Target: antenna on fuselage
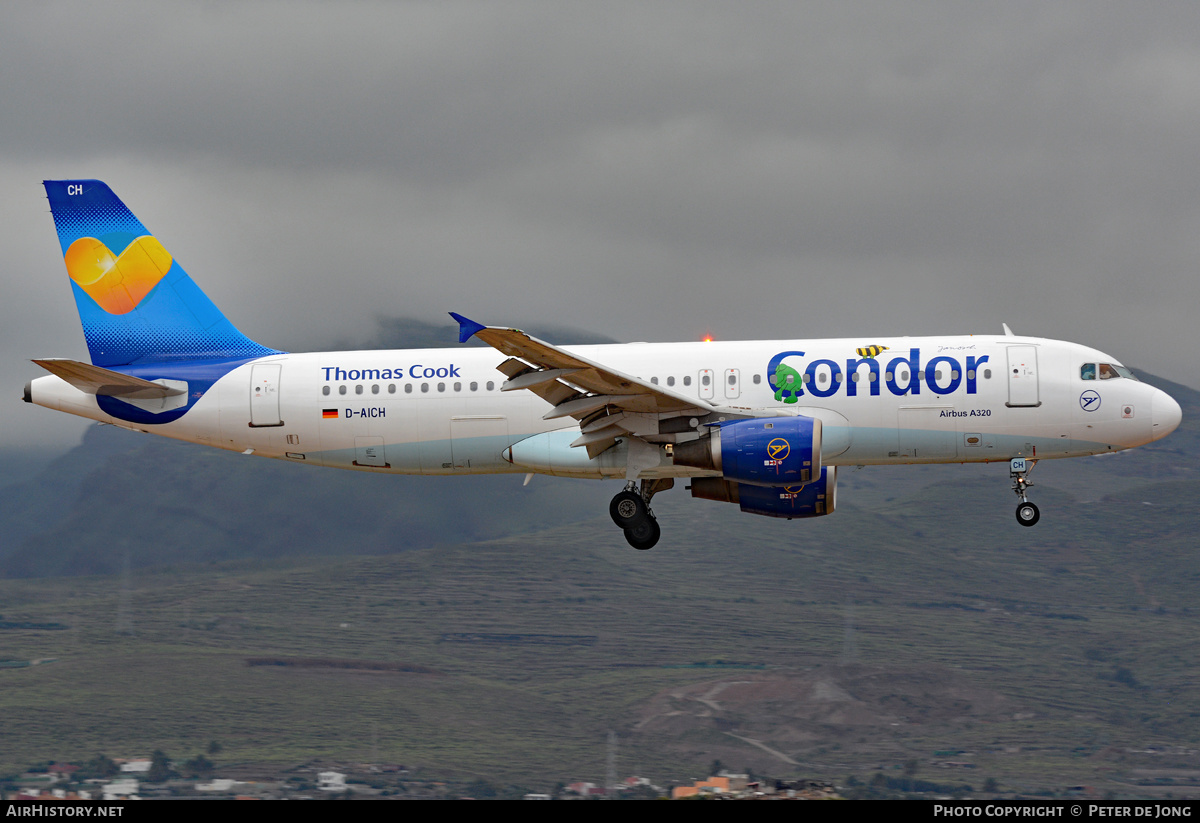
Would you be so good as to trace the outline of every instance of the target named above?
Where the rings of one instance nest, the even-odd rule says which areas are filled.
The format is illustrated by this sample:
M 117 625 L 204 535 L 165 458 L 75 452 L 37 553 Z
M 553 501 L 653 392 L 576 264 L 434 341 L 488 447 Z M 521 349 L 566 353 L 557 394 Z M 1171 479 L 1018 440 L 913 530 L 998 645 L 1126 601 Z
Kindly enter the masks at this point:
M 1015 336 L 1014 334 L 1007 324 L 1008 323 L 1002 323 L 1003 330 L 1005 335 L 1010 337 Z

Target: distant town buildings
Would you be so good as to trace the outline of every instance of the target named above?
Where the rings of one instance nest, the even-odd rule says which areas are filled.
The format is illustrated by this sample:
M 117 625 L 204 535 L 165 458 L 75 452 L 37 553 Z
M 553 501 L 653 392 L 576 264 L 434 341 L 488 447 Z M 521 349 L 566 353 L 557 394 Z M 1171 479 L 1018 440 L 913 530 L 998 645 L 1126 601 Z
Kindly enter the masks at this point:
M 347 790 L 346 779 L 346 775 L 338 772 L 327 771 L 318 773 L 317 788 L 322 791 L 333 792 L 344 792 Z

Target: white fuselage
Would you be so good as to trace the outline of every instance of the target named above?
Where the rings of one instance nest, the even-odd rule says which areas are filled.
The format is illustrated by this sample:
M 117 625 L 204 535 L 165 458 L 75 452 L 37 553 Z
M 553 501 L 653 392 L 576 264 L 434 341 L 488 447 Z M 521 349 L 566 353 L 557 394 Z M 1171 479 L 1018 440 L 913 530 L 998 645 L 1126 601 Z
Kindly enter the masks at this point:
M 1007 461 L 1011 457 L 1060 458 L 1129 448 L 1165 436 L 1179 423 L 1179 407 L 1167 394 L 1131 378 L 1083 379 L 1083 365 L 1116 362 L 1099 351 L 1075 344 L 1035 338 L 985 335 L 911 338 L 852 339 L 570 346 L 570 352 L 727 410 L 779 409 L 822 419 L 824 465 Z M 495 369 L 506 358 L 491 348 L 457 348 L 271 355 L 237 367 L 220 378 L 176 421 L 159 424 L 132 423 L 101 411 L 94 397 L 51 375 L 31 383 L 31 402 L 121 426 L 203 444 L 314 465 L 403 474 L 549 473 L 582 477 L 625 476 L 624 442 L 593 460 L 570 444 L 581 432 L 572 418 L 542 419 L 551 406 L 529 391 L 499 391 L 506 377 Z M 662 445 L 659 465 L 642 471 L 642 477 L 693 476 L 707 472 L 672 464 L 669 449 Z M 696 438 L 705 430 L 699 421 L 656 439 L 661 444 Z M 646 430 L 653 442 L 661 421 L 647 419 Z M 541 434 L 537 451 L 517 446 Z M 793 383 L 767 368 L 787 366 Z M 875 356 L 862 354 L 863 347 L 881 349 Z

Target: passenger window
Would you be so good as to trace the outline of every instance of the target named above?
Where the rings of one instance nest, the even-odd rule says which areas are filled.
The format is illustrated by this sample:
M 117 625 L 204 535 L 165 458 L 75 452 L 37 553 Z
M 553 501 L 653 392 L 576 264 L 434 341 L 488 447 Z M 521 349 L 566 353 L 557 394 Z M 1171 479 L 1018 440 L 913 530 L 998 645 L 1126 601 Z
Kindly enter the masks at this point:
M 444 392 L 445 390 L 445 384 L 443 383 L 438 383 L 437 386 L 437 391 L 440 392 Z
M 330 395 L 331 391 L 330 387 L 328 385 L 324 386 L 322 390 L 322 394 L 326 396 Z
M 420 387 L 421 392 L 426 394 L 429 390 L 429 384 L 427 383 L 422 383 Z
M 339 388 L 339 394 L 344 396 L 347 392 L 347 387 L 344 385 L 340 385 Z
M 683 385 L 686 386 L 690 386 L 691 384 L 691 379 L 690 374 L 689 376 L 685 376 L 683 379 Z
M 672 387 L 675 385 L 675 378 L 672 376 L 668 376 L 666 382 L 667 386 Z
M 752 382 L 756 385 L 761 384 L 761 375 L 757 374 L 753 374 Z
M 486 384 L 486 388 L 488 391 L 492 391 L 494 387 L 494 382 L 489 380 Z
M 654 376 L 656 377 L 651 377 L 650 382 L 654 385 L 658 385 L 659 381 L 658 377 Z
M 983 373 L 984 379 L 990 379 L 992 375 L 991 369 L 985 369 Z
M 409 384 L 405 384 L 404 390 L 406 394 L 408 394 L 412 393 L 412 385 L 410 382 Z
M 396 393 L 396 385 L 394 384 L 389 384 L 388 389 L 388 394 L 392 394 Z
M 374 394 L 378 394 L 380 389 L 379 385 L 377 384 L 373 384 L 371 388 L 371 393 Z
M 453 384 L 453 390 L 456 392 L 460 392 L 462 388 L 462 384 L 459 382 L 457 382 Z
M 706 387 L 710 385 L 711 379 L 709 375 L 705 374 L 701 377 L 701 384 Z
M 469 387 L 470 391 L 474 392 L 478 390 L 478 383 L 473 381 L 469 385 Z

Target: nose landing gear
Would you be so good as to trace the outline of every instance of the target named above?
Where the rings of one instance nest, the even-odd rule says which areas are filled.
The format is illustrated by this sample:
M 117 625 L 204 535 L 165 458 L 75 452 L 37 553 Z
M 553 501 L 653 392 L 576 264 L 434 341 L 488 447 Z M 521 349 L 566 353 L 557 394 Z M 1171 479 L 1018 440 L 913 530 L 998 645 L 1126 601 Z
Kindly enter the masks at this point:
M 674 483 L 673 479 L 664 479 L 643 481 L 640 486 L 632 480 L 627 483 L 625 489 L 614 497 L 610 504 L 610 515 L 616 525 L 623 529 L 627 542 L 634 548 L 640 550 L 648 550 L 657 543 L 662 533 L 653 512 L 649 507 L 650 499 L 658 492 L 671 488 Z
M 1010 462 L 1010 476 L 1012 480 L 1012 490 L 1017 494 L 1021 501 L 1016 510 L 1016 519 L 1022 526 L 1031 527 L 1040 520 L 1040 512 L 1037 506 L 1027 499 L 1027 489 L 1033 485 L 1026 479 L 1036 465 L 1037 461 L 1023 458 L 1013 458 Z

